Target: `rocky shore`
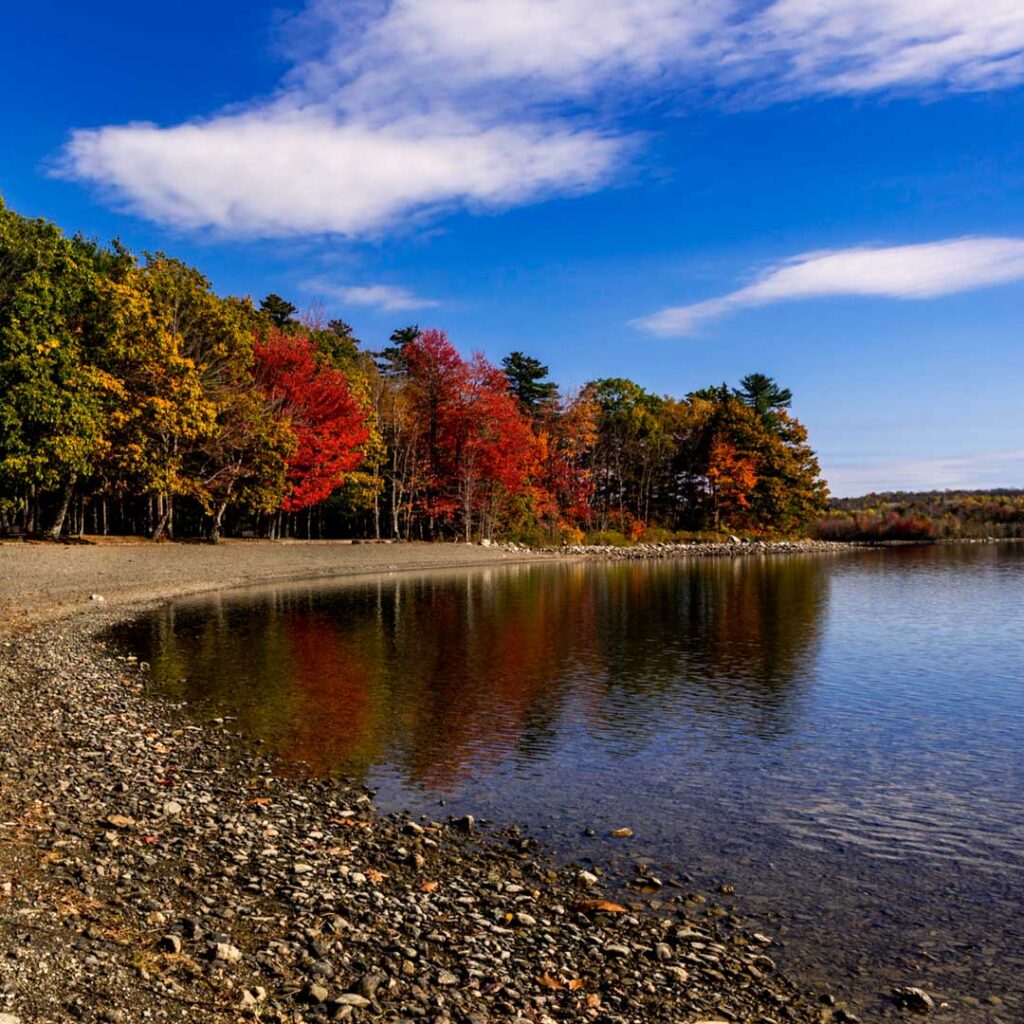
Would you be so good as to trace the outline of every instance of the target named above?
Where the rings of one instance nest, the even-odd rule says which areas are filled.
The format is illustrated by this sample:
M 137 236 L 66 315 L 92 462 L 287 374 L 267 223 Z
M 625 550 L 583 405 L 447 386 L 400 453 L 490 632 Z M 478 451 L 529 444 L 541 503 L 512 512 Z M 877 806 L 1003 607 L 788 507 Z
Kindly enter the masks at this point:
M 568 545 L 554 549 L 533 549 L 513 543 L 499 543 L 486 545 L 491 548 L 516 553 L 532 552 L 538 554 L 548 553 L 568 557 L 586 557 L 621 560 L 640 560 L 694 558 L 724 558 L 788 554 L 827 553 L 844 552 L 864 546 L 847 542 L 807 540 L 785 541 L 747 541 L 735 538 L 727 543 L 639 543 L 626 546 L 602 545 Z
M 200 724 L 150 692 L 147 668 L 103 643 L 105 631 L 142 607 L 108 586 L 109 603 L 80 594 L 74 606 L 90 613 L 0 631 L 0 1023 L 258 1020 L 282 1022 L 333 1020 L 428 1021 L 434 1024 L 577 1021 L 770 1024 L 857 1020 L 846 1008 L 802 992 L 776 968 L 770 937 L 738 914 L 728 892 L 692 893 L 685 878 L 654 878 L 638 867 L 636 887 L 627 896 L 607 891 L 598 871 L 554 865 L 534 840 L 513 828 L 483 829 L 469 818 L 428 820 L 376 813 L 371 794 L 346 780 L 297 779 L 235 733 L 229 721 Z M 66 579 L 47 580 L 37 571 L 34 583 L 25 578 L 19 599 L 45 619 Z M 179 573 L 172 590 L 198 589 L 205 581 Z

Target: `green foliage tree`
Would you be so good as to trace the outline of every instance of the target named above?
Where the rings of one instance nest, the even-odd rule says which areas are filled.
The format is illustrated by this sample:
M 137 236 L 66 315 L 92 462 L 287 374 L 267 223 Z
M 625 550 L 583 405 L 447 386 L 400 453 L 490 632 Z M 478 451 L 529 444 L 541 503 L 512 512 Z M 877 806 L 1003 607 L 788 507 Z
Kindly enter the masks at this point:
M 61 534 L 76 481 L 91 473 L 106 444 L 104 412 L 107 394 L 117 389 L 117 384 L 86 358 L 86 340 L 92 328 L 98 282 L 88 247 L 67 239 L 51 222 L 22 218 L 0 202 L 0 492 L 6 502 L 25 502 L 28 526 L 40 530 L 36 503 L 41 492 L 56 492 L 57 498 L 45 530 L 55 538 Z
M 741 379 L 740 388 L 733 391 L 736 397 L 755 411 L 769 427 L 774 428 L 778 421 L 778 414 L 792 405 L 792 394 L 790 390 L 779 386 L 773 378 L 760 373 L 751 373 Z
M 549 368 L 533 357 L 528 356 L 518 350 L 503 358 L 501 366 L 508 380 L 510 390 L 525 411 L 532 416 L 537 414 L 544 405 L 557 400 L 558 386 L 554 381 L 548 380 Z
M 297 312 L 297 307 L 275 293 L 269 293 L 260 303 L 260 310 L 267 315 L 274 326 L 284 329 L 297 323 L 295 316 Z

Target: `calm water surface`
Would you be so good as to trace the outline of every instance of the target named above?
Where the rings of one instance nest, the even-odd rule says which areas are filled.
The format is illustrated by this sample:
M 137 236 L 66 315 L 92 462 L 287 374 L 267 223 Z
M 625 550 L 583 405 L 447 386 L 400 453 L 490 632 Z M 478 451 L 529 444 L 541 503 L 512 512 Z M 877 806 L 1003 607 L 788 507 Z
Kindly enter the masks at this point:
M 854 998 L 870 1016 L 891 984 L 921 984 L 954 1006 L 941 1020 L 1024 1021 L 1024 581 L 1024 548 L 1007 545 L 873 550 L 853 554 L 640 564 L 556 564 L 389 578 L 371 583 L 259 590 L 171 605 L 134 626 L 130 642 L 170 694 L 206 715 L 235 714 L 242 729 L 314 771 L 354 773 L 379 790 L 381 804 L 432 814 L 467 811 L 544 832 L 560 855 L 604 864 L 623 880 L 644 860 L 698 892 L 732 882 L 739 911 L 776 936 L 785 965 Z M 636 832 L 629 841 L 602 838 L 621 824 Z

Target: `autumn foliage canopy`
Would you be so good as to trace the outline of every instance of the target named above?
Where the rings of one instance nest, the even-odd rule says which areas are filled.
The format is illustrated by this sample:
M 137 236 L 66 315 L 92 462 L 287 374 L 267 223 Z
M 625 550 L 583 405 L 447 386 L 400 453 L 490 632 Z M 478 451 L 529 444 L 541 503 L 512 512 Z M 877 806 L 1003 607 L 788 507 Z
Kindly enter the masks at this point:
M 533 543 L 663 537 L 682 531 L 741 531 L 760 535 L 798 533 L 819 518 L 827 492 L 803 427 L 790 413 L 791 393 L 762 374 L 750 374 L 735 389 L 724 385 L 696 390 L 682 398 L 653 394 L 626 377 L 592 380 L 572 395 L 562 395 L 537 358 L 514 351 L 497 367 L 479 352 L 464 356 L 441 330 L 404 327 L 376 350 L 359 343 L 348 324 L 313 314 L 298 319 L 295 305 L 274 294 L 260 301 L 219 297 L 200 271 L 160 252 L 138 259 L 122 247 L 65 237 L 53 223 L 20 217 L 0 202 L 0 532 L 125 532 L 162 536 L 286 535 L 465 540 L 511 536 Z

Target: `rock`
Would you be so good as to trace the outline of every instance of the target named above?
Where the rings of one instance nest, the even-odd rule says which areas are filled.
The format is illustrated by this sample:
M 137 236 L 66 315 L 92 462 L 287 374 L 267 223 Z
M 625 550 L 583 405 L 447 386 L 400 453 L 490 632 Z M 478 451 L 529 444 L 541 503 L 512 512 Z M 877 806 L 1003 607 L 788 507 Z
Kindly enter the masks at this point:
M 451 972 L 446 970 L 443 970 L 439 973 L 437 981 L 439 985 L 448 987 L 458 985 L 459 983 L 459 978 Z
M 181 953 L 182 947 L 182 941 L 180 937 L 173 934 L 162 936 L 158 944 L 158 950 L 176 955 Z
M 304 1002 L 315 1005 L 325 1003 L 329 997 L 329 991 L 321 985 L 315 982 L 311 982 L 306 985 L 302 991 L 302 998 Z
M 106 599 L 104 596 L 97 593 L 92 593 L 94 594 L 90 594 L 89 600 L 95 603 L 104 603 Z M 0 1024 L 3 1024 L 2 1020 L 0 1020 Z
M 628 827 L 621 827 L 612 830 L 609 834 L 613 837 L 618 838 L 625 838 L 632 837 L 634 834 L 632 829 Z
M 236 963 L 242 960 L 243 954 L 238 948 L 228 943 L 223 942 L 219 942 L 212 947 L 211 958 L 215 961 L 231 963 Z
M 460 831 L 467 833 L 471 833 L 475 827 L 475 819 L 473 815 L 468 814 L 453 821 L 453 827 Z
M 173 817 L 181 814 L 183 810 L 182 804 L 172 800 L 165 803 L 163 809 L 164 816 Z
M 672 959 L 673 955 L 672 947 L 666 943 L 657 943 L 654 948 L 655 956 L 657 960 L 664 962 Z
M 377 991 L 384 979 L 383 974 L 367 973 L 362 976 L 356 986 L 356 991 L 367 1000 L 371 1000 L 375 998 Z
M 263 1003 L 267 998 L 267 990 L 259 985 L 252 988 L 243 990 L 240 999 L 240 1008 L 245 1009 L 250 1009 Z
M 920 1013 L 929 1013 L 934 1007 L 934 1000 L 922 989 L 915 987 L 895 988 L 892 993 L 901 1007 Z
M 345 993 L 338 996 L 332 1001 L 335 1006 L 347 1006 L 355 1008 L 365 1008 L 371 1005 L 371 999 L 356 993 Z
M 11 1014 L 0 1012 L 0 1024 L 21 1024 L 21 1018 Z
M 104 819 L 102 823 L 108 827 L 120 830 L 124 830 L 133 827 L 136 823 L 134 819 L 125 815 L 113 814 Z
M 589 887 L 592 887 L 598 884 L 599 880 L 595 874 L 585 870 L 581 870 L 577 875 L 577 880 L 582 884 Z

